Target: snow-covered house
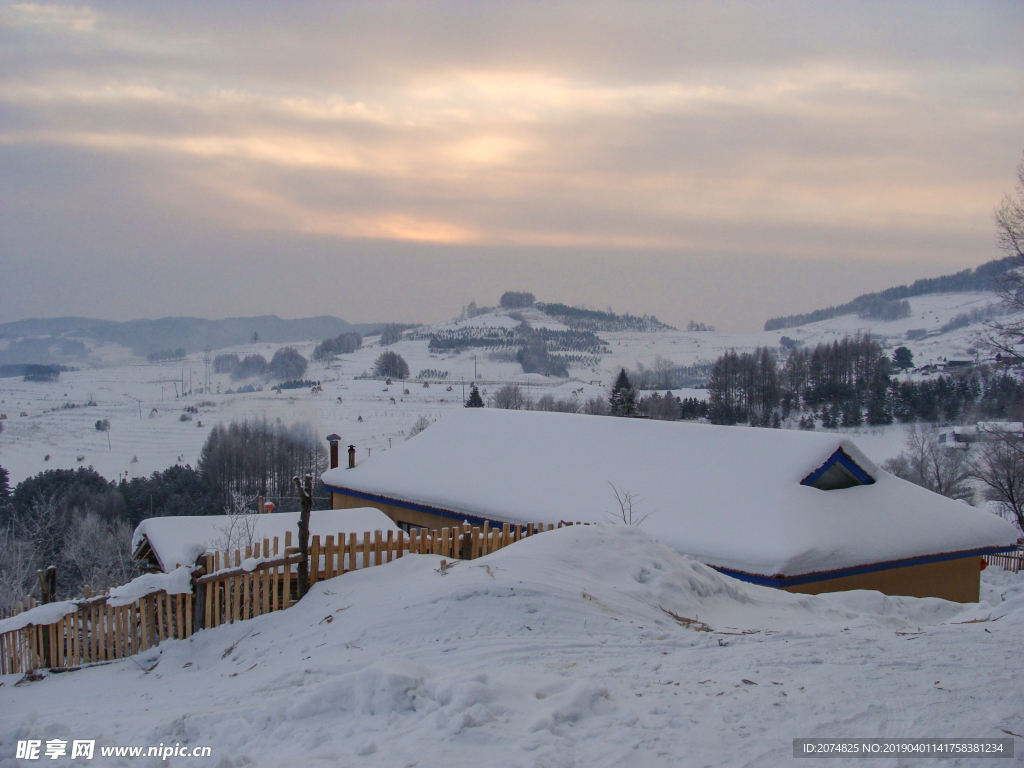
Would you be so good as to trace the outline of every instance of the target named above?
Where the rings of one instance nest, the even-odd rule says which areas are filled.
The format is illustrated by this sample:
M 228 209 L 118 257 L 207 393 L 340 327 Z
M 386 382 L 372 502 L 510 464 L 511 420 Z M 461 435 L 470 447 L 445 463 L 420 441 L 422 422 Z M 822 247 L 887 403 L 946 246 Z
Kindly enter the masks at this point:
M 246 542 L 278 539 L 282 553 L 288 532 L 296 540 L 300 512 L 249 515 L 244 521 L 227 515 L 155 517 L 143 520 L 135 530 L 132 545 L 134 558 L 144 562 L 147 570 L 170 572 L 180 565 L 194 565 L 207 551 L 243 548 Z M 379 510 L 365 506 L 360 509 L 312 511 L 310 517 L 310 535 L 320 535 L 322 540 L 329 535 L 371 532 L 378 530 L 384 532 L 401 530 L 390 518 Z
M 852 589 L 876 589 L 889 594 L 941 597 L 959 601 L 978 600 L 981 556 L 1013 548 L 1019 535 L 1014 526 L 985 511 L 945 498 L 886 473 L 865 456 L 849 438 L 840 435 L 536 412 L 466 409 L 445 416 L 413 439 L 358 463 L 354 468 L 333 468 L 322 475 L 336 509 L 374 505 L 401 525 L 434 528 L 469 523 L 513 524 L 623 521 L 619 500 L 630 494 L 635 520 L 646 515 L 642 528 L 671 547 L 739 579 L 799 592 L 814 593 Z

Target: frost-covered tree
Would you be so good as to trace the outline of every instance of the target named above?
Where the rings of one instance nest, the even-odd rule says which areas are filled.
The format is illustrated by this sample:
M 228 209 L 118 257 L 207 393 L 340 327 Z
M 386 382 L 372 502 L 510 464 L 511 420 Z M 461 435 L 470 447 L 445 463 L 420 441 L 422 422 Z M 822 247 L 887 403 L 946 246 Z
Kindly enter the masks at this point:
M 395 378 L 401 380 L 408 379 L 410 372 L 408 365 L 402 356 L 390 350 L 379 355 L 374 364 L 374 374 L 379 377 Z
M 407 326 L 392 323 L 385 326 L 382 330 L 380 336 L 380 343 L 385 346 L 388 346 L 402 340 L 403 333 Z
M 514 410 L 522 410 L 529 407 L 529 401 L 524 391 L 517 385 L 513 384 L 509 384 L 498 389 L 491 398 L 491 406 L 495 408 Z
M 278 349 L 275 353 L 268 366 L 268 371 L 272 378 L 286 381 L 290 380 L 301 379 L 305 373 L 308 365 L 307 360 L 294 347 L 285 347 Z
M 407 439 L 411 439 L 430 426 L 431 422 L 430 419 L 423 415 L 421 415 L 407 433 Z

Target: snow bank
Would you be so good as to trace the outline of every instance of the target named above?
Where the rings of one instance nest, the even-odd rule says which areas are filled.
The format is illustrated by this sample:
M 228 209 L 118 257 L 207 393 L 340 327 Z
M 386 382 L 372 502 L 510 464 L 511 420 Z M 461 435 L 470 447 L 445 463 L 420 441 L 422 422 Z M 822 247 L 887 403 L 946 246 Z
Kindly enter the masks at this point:
M 139 553 L 141 547 L 148 542 L 162 570 L 168 572 L 178 565 L 191 565 L 207 552 L 222 546 L 231 525 L 231 517 L 226 515 L 209 516 L 181 516 L 150 518 L 142 521 L 133 533 L 133 552 Z M 393 521 L 375 508 L 354 508 L 353 509 L 312 511 L 310 518 L 310 534 L 322 536 L 381 530 L 383 532 L 400 530 Z M 254 515 L 254 540 L 278 538 L 283 548 L 286 532 L 292 532 L 293 538 L 297 536 L 299 512 Z
M 78 606 L 77 602 L 71 601 L 60 601 L 37 606 L 12 617 L 0 621 L 0 634 L 25 628 L 31 625 L 38 626 L 52 624 L 60 620 L 65 616 L 76 611 Z
M 881 471 L 849 438 L 833 434 L 488 409 L 465 409 L 448 414 L 412 440 L 360 462 L 354 469 L 332 469 L 322 475 L 325 486 L 377 495 L 465 515 L 515 523 L 573 521 L 604 522 L 621 514 L 613 490 L 634 494 L 634 513 L 649 516 L 642 527 L 661 541 L 708 564 L 763 576 L 790 576 L 931 555 L 1013 545 L 1019 535 L 1015 528 L 991 515 L 937 495 Z M 826 492 L 799 483 L 840 448 L 876 480 L 874 484 Z
M 155 592 L 165 591 L 169 594 L 188 594 L 192 592 L 191 581 L 191 567 L 182 566 L 169 573 L 158 573 L 144 574 L 123 585 L 110 590 L 107 602 L 112 608 L 131 604 L 140 598 Z
M 883 736 L 949 732 L 953 727 L 989 737 L 1014 729 L 1021 707 L 1019 636 L 1024 616 L 1008 615 L 997 621 L 955 624 L 976 609 L 999 615 L 1013 601 L 1024 605 L 1024 578 L 1004 578 L 985 606 L 962 606 L 937 600 L 888 599 L 873 593 L 853 593 L 846 603 L 829 596 L 798 595 L 738 582 L 667 547 L 635 527 L 570 527 L 528 539 L 476 561 L 460 562 L 442 576 L 436 556 L 412 556 L 319 583 L 291 609 L 197 633 L 186 641 L 168 641 L 142 654 L 139 666 L 128 661 L 0 690 L 0 741 L 87 735 L 103 745 L 176 743 L 211 746 L 217 765 L 286 766 L 329 765 L 573 766 L 777 765 L 792 759 L 788 733 Z

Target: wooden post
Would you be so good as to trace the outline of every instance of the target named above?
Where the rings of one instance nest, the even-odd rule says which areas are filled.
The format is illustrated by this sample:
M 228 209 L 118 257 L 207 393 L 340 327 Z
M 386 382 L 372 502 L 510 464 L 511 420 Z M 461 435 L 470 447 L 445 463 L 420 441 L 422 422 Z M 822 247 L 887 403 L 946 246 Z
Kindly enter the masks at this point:
M 140 603 L 141 618 L 140 622 L 141 626 L 141 650 L 147 650 L 152 644 L 148 627 L 148 619 L 150 598 L 148 595 L 141 598 Z
M 404 554 L 405 544 L 405 531 L 400 529 L 397 534 L 397 547 L 396 558 L 402 558 Z
M 320 537 L 317 535 L 312 537 L 312 543 L 309 552 L 309 582 L 308 586 L 311 586 L 317 582 L 319 575 L 319 567 L 321 547 L 320 542 Z
M 156 606 L 157 632 L 156 636 L 157 642 L 161 642 L 166 636 L 165 632 L 163 602 L 162 597 L 162 593 L 158 592 L 154 596 Z
M 364 568 L 368 567 L 372 565 L 372 560 L 371 533 L 367 531 L 363 534 L 362 555 L 362 559 L 361 566 Z
M 391 562 L 393 558 L 392 549 L 393 551 L 393 531 L 389 530 L 387 533 L 385 547 L 386 551 L 386 555 L 385 562 Z
M 282 610 L 290 607 L 291 595 L 291 564 L 289 563 L 283 567 L 282 603 L 281 608 Z M 285 551 L 286 556 L 289 549 L 287 545 Z M 286 545 L 289 543 L 286 537 Z
M 374 533 L 374 558 L 375 560 L 374 565 L 382 565 L 382 531 L 376 530 Z
M 327 535 L 325 538 L 324 550 L 325 556 L 324 579 L 330 579 L 335 575 L 333 571 L 334 548 L 335 538 L 333 535 Z
M 176 637 L 183 640 L 185 636 L 184 627 L 183 600 L 182 593 L 175 596 L 176 628 Z
M 312 504 L 312 475 L 307 474 L 302 481 L 297 476 L 292 479 L 299 490 L 301 509 L 298 528 L 300 556 L 299 567 L 299 600 L 307 593 L 310 584 L 309 571 L 309 521 Z M 319 567 L 317 562 L 314 570 Z

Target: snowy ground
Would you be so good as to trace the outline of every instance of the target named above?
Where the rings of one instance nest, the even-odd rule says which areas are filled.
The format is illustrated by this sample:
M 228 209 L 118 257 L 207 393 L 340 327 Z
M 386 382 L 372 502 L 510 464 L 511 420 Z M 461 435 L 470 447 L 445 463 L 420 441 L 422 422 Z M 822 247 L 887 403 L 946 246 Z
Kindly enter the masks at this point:
M 14 687 L 17 677 L 0 677 L 0 766 L 26 764 L 12 757 L 20 739 L 96 739 L 99 745 L 186 744 L 212 747 L 214 766 L 545 766 L 772 766 L 790 763 L 793 737 L 910 736 L 1001 737 L 1024 733 L 1021 634 L 1024 624 L 1024 578 L 992 568 L 984 572 L 983 603 L 965 606 L 934 599 L 893 598 L 867 591 L 817 597 L 792 595 L 731 580 L 659 544 L 638 529 L 610 526 L 565 529 L 535 537 L 440 575 L 435 556 L 415 556 L 319 584 L 298 606 L 287 611 L 201 633 L 186 641 L 170 641 L 136 658 Z M 956 764 L 932 759 L 874 762 L 878 766 Z M 96 764 L 129 764 L 128 759 L 96 758 Z M 156 759 L 135 759 L 133 765 L 159 765 Z
M 910 299 L 913 316 L 893 322 L 866 321 L 852 314 L 799 328 L 757 333 L 684 332 L 638 333 L 600 333 L 612 348 L 598 367 L 573 369 L 568 382 L 522 373 L 518 364 L 494 362 L 481 350 L 452 354 L 430 354 L 425 339 L 405 340 L 391 347 L 407 360 L 413 377 L 426 368 L 449 372 L 446 381 L 431 380 L 429 388 L 413 381 L 385 387 L 381 382 L 355 378 L 370 369 L 382 349 L 371 336 L 363 348 L 329 366 L 312 363 L 305 377 L 323 382 L 323 393 L 314 396 L 307 390 L 266 391 L 239 395 L 218 394 L 247 382 L 231 382 L 227 375 L 211 375 L 211 392 L 179 398 L 176 393 L 202 388 L 205 370 L 201 354 L 183 361 L 150 364 L 133 357 L 122 347 L 108 345 L 91 350 L 96 366 L 62 374 L 58 384 L 25 383 L 19 378 L 0 378 L 0 413 L 7 414 L 0 440 L 0 464 L 10 472 L 12 484 L 45 469 L 92 466 L 107 478 L 145 476 L 176 463 L 195 464 L 209 429 L 219 421 L 262 416 L 289 424 L 301 421 L 312 423 L 322 437 L 334 431 L 361 453 L 386 450 L 403 436 L 421 415 L 434 419 L 446 410 L 463 406 L 463 386 L 476 379 L 485 395 L 509 381 L 523 385 L 534 399 L 543 394 L 584 399 L 606 393 L 620 367 L 652 366 L 659 355 L 681 365 L 712 361 L 728 349 L 749 350 L 761 345 L 776 346 L 783 335 L 811 345 L 859 332 L 870 332 L 890 348 L 907 343 L 920 365 L 946 357 L 971 357 L 981 327 L 979 323 L 941 334 L 939 328 L 956 315 L 996 303 L 992 293 L 938 294 Z M 883 461 L 901 450 L 905 430 L 895 427 L 885 430 L 856 430 L 858 444 L 876 461 Z M 499 312 L 436 328 L 515 325 L 511 318 Z M 269 359 L 279 346 L 259 343 L 214 352 L 259 353 Z M 919 341 L 905 341 L 907 330 L 926 329 L 931 335 Z M 538 312 L 526 311 L 536 325 L 564 328 L 557 323 L 544 322 Z M 307 358 L 319 339 L 295 344 Z M 93 425 L 102 418 L 111 421 L 110 433 L 97 432 Z M 179 421 L 185 406 L 199 407 L 191 421 Z M 678 395 L 704 397 L 703 390 L 680 390 Z M 67 408 L 92 401 L 96 406 Z

